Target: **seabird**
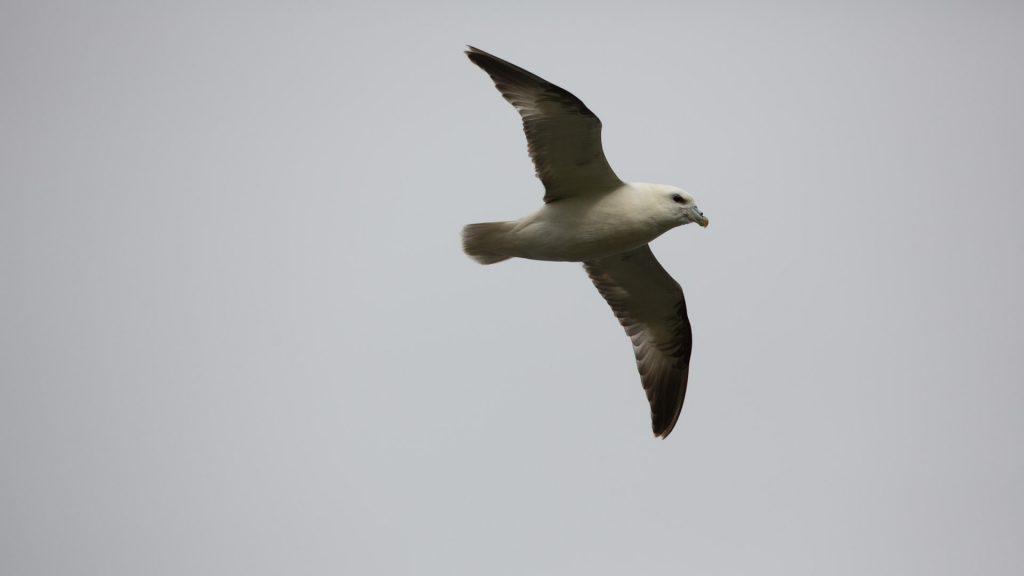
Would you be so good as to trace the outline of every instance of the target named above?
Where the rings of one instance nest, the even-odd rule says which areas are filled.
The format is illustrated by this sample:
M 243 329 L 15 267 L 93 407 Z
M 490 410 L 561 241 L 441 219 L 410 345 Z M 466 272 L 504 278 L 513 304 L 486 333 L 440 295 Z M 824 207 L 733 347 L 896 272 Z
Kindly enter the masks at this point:
M 611 169 L 602 150 L 600 119 L 574 95 L 524 69 L 469 45 L 465 54 L 491 77 L 501 95 L 520 112 L 531 158 L 545 189 L 544 205 L 534 213 L 515 221 L 469 224 L 462 231 L 464 253 L 482 264 L 491 264 L 515 257 L 538 260 L 580 262 L 632 341 L 638 370 L 651 408 L 652 426 L 655 436 L 667 438 L 677 422 L 685 397 L 693 337 L 682 289 L 654 257 L 648 243 L 672 228 L 694 222 L 706 228 L 708 220 L 696 205 L 693 196 L 680 188 L 666 185 L 622 182 Z

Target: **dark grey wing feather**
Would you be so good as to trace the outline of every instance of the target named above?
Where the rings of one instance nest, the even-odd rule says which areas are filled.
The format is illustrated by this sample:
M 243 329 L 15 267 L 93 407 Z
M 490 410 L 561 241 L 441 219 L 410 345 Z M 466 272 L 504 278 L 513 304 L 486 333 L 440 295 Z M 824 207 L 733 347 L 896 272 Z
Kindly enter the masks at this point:
M 656 436 L 667 437 L 674 427 L 681 411 L 686 391 L 692 343 L 692 334 L 682 289 L 658 262 L 648 246 L 644 246 L 622 254 L 584 262 L 585 269 L 598 290 L 608 303 L 632 341 L 638 368 L 650 404 L 653 430 Z
M 546 191 L 544 201 L 551 202 L 568 196 L 609 191 L 622 185 L 622 181 L 614 173 L 606 160 L 601 143 L 602 122 L 579 99 L 567 91 L 521 68 L 470 45 L 466 53 L 470 60 L 488 73 L 501 93 L 520 113 L 528 142 L 529 153 Z

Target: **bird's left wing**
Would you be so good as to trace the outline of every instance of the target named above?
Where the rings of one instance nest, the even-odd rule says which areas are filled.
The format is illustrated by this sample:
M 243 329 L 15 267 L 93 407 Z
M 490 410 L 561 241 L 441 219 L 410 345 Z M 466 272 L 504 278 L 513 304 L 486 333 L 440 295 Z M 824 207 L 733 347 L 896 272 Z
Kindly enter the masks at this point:
M 652 426 L 655 436 L 667 437 L 674 427 L 681 411 L 686 390 L 692 343 L 692 335 L 682 289 L 657 261 L 647 244 L 639 248 L 620 254 L 584 262 L 585 269 L 599 291 L 608 303 L 632 341 L 638 369 L 651 407 Z
M 550 202 L 576 195 L 606 192 L 617 188 L 623 184 L 610 167 L 604 155 L 601 139 L 602 124 L 596 115 L 571 93 L 517 66 L 470 45 L 466 53 L 470 60 L 488 73 L 501 93 L 520 113 L 528 143 L 529 153 L 534 163 L 537 175 L 545 186 L 544 202 Z

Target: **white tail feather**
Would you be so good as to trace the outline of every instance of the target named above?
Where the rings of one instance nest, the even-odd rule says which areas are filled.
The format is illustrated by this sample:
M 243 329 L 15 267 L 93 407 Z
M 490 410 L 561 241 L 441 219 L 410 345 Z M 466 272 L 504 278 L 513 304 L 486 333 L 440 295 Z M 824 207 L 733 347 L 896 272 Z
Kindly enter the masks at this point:
M 515 222 L 494 222 L 471 224 L 464 227 L 462 233 L 464 252 L 479 263 L 484 264 L 493 264 L 510 258 L 511 256 L 508 252 L 508 243 L 507 234 L 514 226 Z

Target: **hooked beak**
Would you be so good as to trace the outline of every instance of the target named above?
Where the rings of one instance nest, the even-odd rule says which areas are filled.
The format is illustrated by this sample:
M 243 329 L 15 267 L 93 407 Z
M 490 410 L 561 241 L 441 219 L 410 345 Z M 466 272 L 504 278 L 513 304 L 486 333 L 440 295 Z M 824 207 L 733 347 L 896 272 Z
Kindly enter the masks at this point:
M 696 223 L 703 227 L 707 227 L 709 224 L 709 219 L 702 214 L 695 206 L 691 210 L 691 220 Z

